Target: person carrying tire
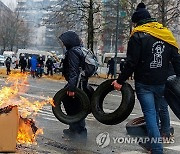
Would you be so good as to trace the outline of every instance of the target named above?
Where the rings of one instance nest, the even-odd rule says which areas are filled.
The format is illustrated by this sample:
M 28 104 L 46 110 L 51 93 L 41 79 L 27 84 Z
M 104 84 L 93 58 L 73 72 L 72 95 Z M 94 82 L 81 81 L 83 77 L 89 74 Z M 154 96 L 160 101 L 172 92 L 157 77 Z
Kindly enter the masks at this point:
M 76 98 L 72 99 L 76 93 L 75 89 L 77 86 L 80 73 L 80 68 L 82 67 L 82 63 L 84 58 L 84 56 L 81 49 L 82 45 L 82 42 L 79 36 L 73 31 L 66 31 L 65 33 L 61 34 L 59 38 L 61 41 L 63 49 L 65 48 L 66 51 L 64 60 L 63 61 L 63 75 L 68 83 L 64 86 L 68 88 L 67 95 L 71 97 L 66 98 L 68 99 L 67 100 L 63 100 L 63 102 L 67 115 L 74 115 L 80 112 L 81 110 L 80 104 L 79 104 L 77 99 Z M 63 130 L 64 136 L 69 137 L 79 136 L 80 137 L 87 137 L 87 130 L 85 127 L 85 119 L 84 119 L 80 121 L 69 125 L 69 129 L 65 129 Z M 81 77 L 82 81 L 82 85 L 79 86 L 79 88 L 82 88 L 86 93 L 88 96 L 88 77 L 83 76 Z
M 132 22 L 135 23 L 135 27 L 132 32 L 128 43 L 127 52 L 127 57 L 126 62 L 124 68 L 122 72 L 117 79 L 112 84 L 116 90 L 120 90 L 123 84 L 134 71 L 135 85 L 136 93 L 142 109 L 145 118 L 146 126 L 147 131 L 150 142 L 141 144 L 147 150 L 154 154 L 163 154 L 163 149 L 162 142 L 152 142 L 152 139 L 161 139 L 161 136 L 170 137 L 170 121 L 167 102 L 164 98 L 164 91 L 165 85 L 168 75 L 169 65 L 171 61 L 176 75 L 180 77 L 180 55 L 178 52 L 178 44 L 171 31 L 151 17 L 150 13 L 146 9 L 145 3 L 139 3 L 136 10 L 132 16 Z M 161 122 L 161 133 L 159 130 L 159 118 Z

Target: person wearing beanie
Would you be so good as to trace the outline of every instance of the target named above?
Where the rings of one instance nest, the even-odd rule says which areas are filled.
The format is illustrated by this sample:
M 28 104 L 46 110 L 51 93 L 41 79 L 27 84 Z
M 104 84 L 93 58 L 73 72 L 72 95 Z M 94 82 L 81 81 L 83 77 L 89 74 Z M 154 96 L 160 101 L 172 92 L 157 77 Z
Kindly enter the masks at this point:
M 142 20 L 151 18 L 151 16 L 149 12 L 148 12 L 144 3 L 139 3 L 137 7 L 135 12 L 133 14 L 131 19 L 133 23 L 137 23 Z
M 154 140 L 163 139 L 160 137 L 165 137 L 169 139 L 171 137 L 170 128 L 170 121 L 168 109 L 168 105 L 164 97 L 164 90 L 166 81 L 168 77 L 168 74 L 170 63 L 172 64 L 176 75 L 180 77 L 180 55 L 178 52 L 178 44 L 171 31 L 151 17 L 150 13 L 148 12 L 144 3 L 139 3 L 135 11 L 132 16 L 132 21 L 136 26 L 132 31 L 130 38 L 128 42 L 126 64 L 125 62 L 124 68 L 121 73 L 116 80 L 112 82 L 112 84 L 116 90 L 120 90 L 126 80 L 134 73 L 135 86 L 137 97 L 140 103 L 142 111 L 144 115 L 147 130 L 150 141 L 146 144 L 141 144 L 149 151 L 153 154 L 163 154 L 163 149 L 162 142 L 152 142 L 154 138 Z M 161 126 L 159 126 L 159 119 L 161 122 Z M 159 131 L 159 127 L 161 127 L 161 132 Z

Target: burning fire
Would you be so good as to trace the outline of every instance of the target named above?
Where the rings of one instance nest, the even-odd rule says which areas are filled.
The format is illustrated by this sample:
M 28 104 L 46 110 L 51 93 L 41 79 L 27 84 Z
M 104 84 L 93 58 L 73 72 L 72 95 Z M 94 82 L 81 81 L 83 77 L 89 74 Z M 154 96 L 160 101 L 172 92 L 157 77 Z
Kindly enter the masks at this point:
M 35 121 L 29 118 L 30 116 L 34 119 L 37 114 L 38 111 L 43 108 L 43 106 L 49 103 L 54 106 L 52 98 L 47 98 L 49 99 L 40 102 L 38 101 L 31 102 L 30 100 L 21 96 L 19 96 L 27 91 L 28 79 L 27 74 L 24 74 L 19 73 L 15 74 L 10 74 L 6 81 L 7 86 L 2 87 L 0 91 L 0 108 L 4 108 L 10 106 L 17 106 L 19 110 L 20 117 L 19 120 L 19 128 L 17 140 L 17 143 L 24 144 L 36 144 L 36 136 L 40 134 L 44 134 L 42 129 L 38 129 L 35 125 Z

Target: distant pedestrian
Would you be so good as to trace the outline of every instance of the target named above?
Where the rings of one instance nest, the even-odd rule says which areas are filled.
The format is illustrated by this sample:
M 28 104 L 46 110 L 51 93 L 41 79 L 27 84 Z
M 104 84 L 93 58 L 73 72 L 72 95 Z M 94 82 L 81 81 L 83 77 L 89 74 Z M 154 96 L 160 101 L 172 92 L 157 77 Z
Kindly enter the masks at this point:
M 50 56 L 48 56 L 48 60 L 46 61 L 46 65 L 45 65 L 47 68 L 47 75 L 50 75 L 48 74 L 53 75 L 53 62 Z
M 37 68 L 37 61 L 36 56 L 32 56 L 30 63 L 31 63 L 31 74 L 34 79 L 35 77 L 35 72 Z
M 37 67 L 37 73 L 39 77 L 42 77 L 42 75 L 44 67 L 44 60 L 41 54 L 40 55 L 37 60 L 37 64 L 38 62 Z
M 10 66 L 11 68 L 11 63 L 12 61 L 10 57 L 6 57 L 8 58 L 5 60 L 6 69 L 7 75 L 9 75 L 11 71 Z
M 27 67 L 30 71 L 31 65 L 31 57 L 29 55 L 28 60 Z
M 125 59 L 122 58 L 120 64 L 120 72 L 122 72 L 124 68 L 125 64 Z
M 27 65 L 27 61 L 25 55 L 23 53 L 20 58 L 19 64 L 21 68 L 21 72 L 25 73 Z
M 17 58 L 14 54 L 12 57 L 12 68 L 15 69 L 16 69 L 17 65 L 16 67 L 17 59 Z
M 107 68 L 109 68 L 107 75 L 107 79 L 111 73 L 111 80 L 113 78 L 114 74 L 114 65 L 115 63 L 114 58 L 112 58 L 108 61 L 107 66 Z

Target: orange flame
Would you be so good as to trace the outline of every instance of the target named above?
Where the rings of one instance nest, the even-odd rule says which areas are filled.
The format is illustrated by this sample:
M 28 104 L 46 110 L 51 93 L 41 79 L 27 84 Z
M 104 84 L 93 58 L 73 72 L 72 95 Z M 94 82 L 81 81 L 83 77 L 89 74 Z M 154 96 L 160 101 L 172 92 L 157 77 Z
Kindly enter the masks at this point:
M 42 129 L 38 129 L 35 125 L 35 122 L 31 119 L 24 118 L 20 117 L 19 124 L 19 129 L 17 138 L 17 142 L 23 144 L 21 143 L 26 144 L 37 144 L 36 141 L 36 136 L 42 134 L 43 134 L 43 130 Z
M 19 120 L 20 124 L 19 125 L 19 129 L 18 133 L 17 142 L 23 144 L 31 144 L 36 143 L 36 136 L 43 133 L 43 130 L 41 129 L 37 129 L 37 130 L 33 132 L 32 125 L 35 126 L 33 121 L 27 118 L 28 117 L 33 116 L 33 118 L 36 116 L 38 111 L 44 107 L 42 106 L 49 104 L 49 103 L 54 106 L 53 99 L 51 98 L 46 99 L 48 100 L 40 101 L 42 102 L 36 101 L 32 102 L 27 99 L 19 95 L 26 92 L 27 90 L 28 78 L 27 74 L 15 73 L 17 74 L 10 74 L 6 81 L 6 84 L 9 86 L 2 87 L 2 89 L 0 91 L 0 108 L 3 108 L 9 106 L 14 105 L 18 106 L 20 114 L 20 116 L 21 116 Z

